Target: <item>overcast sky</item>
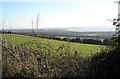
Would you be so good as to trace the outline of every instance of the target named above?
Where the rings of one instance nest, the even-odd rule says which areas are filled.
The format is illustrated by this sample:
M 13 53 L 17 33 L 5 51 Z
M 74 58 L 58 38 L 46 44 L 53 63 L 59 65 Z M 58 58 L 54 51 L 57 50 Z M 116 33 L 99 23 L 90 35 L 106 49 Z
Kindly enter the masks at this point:
M 40 17 L 39 20 L 39 28 L 51 28 L 68 27 L 88 27 L 99 26 L 108 27 L 109 29 L 110 25 L 112 28 L 112 23 L 106 20 L 108 19 L 112 19 L 117 18 L 117 14 L 118 10 L 117 8 L 117 4 L 114 3 L 114 0 L 60 0 L 30 0 L 26 1 L 22 0 L 17 2 L 14 0 L 3 0 L 1 5 L 0 6 L 2 14 L 0 14 L 0 18 L 2 16 L 3 25 L 6 27 L 3 27 L 8 29 L 11 28 L 17 29 L 24 28 L 31 28 L 31 22 L 33 17 L 34 27 L 35 29 L 36 25 L 36 19 L 38 12 Z

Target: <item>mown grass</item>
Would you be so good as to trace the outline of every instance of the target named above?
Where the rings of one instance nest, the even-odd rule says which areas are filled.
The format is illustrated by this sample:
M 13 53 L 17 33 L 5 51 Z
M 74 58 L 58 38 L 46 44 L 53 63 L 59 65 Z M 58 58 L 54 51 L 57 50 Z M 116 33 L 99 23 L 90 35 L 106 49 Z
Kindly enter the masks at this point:
M 49 49 L 49 47 L 53 49 L 51 51 L 54 53 L 55 52 L 61 47 L 60 51 L 62 52 L 63 51 L 67 51 L 61 48 L 63 47 L 64 48 L 68 46 L 69 46 L 70 50 L 69 50 L 71 53 L 75 51 L 79 52 L 77 53 L 79 54 L 86 57 L 89 56 L 93 55 L 94 54 L 99 52 L 101 48 L 102 49 L 106 47 L 105 46 L 99 45 L 85 44 L 75 43 L 60 41 L 48 39 L 42 38 L 33 37 L 29 36 L 14 34 L 4 34 L 3 33 L 2 38 L 8 42 L 9 44 L 13 45 L 22 44 L 26 44 L 26 46 L 31 47 L 33 49 L 37 49 L 36 47 L 38 46 L 36 46 L 39 42 L 39 44 L 42 43 L 40 44 L 44 47 L 42 48 Z M 47 50 L 42 50 L 45 51 Z

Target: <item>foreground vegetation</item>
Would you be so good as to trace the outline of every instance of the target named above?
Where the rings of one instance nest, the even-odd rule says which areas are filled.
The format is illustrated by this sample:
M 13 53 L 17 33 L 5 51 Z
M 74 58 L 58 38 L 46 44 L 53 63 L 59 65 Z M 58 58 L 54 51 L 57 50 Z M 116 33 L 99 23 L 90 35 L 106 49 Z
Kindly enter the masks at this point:
M 28 78 L 32 79 L 30 78 L 48 77 L 52 78 L 69 77 L 74 77 L 80 75 L 82 71 L 80 66 L 81 66 L 84 60 L 81 56 L 76 53 L 78 52 L 74 52 L 74 54 L 70 54 L 69 50 L 65 53 L 64 54 L 59 52 L 58 51 L 57 55 L 53 55 L 50 53 L 53 53 L 49 51 L 45 53 L 46 52 L 41 52 L 41 48 L 39 51 L 34 51 L 30 49 L 26 48 L 23 46 L 18 46 L 20 45 L 15 46 L 3 45 L 3 52 L 4 50 L 3 57 L 3 78 L 17 78 L 19 79 Z
M 8 40 L 8 42 L 6 42 L 7 40 L 2 42 L 4 44 L 2 44 L 3 51 L 4 53 L 2 54 L 3 60 L 3 79 L 10 78 L 14 79 L 14 78 L 17 78 L 17 79 L 26 79 L 27 78 L 31 79 L 37 79 L 42 77 L 42 78 L 64 78 L 64 77 L 73 77 L 73 78 L 78 78 L 78 77 L 83 79 L 88 79 L 89 77 L 90 79 L 101 79 L 101 78 L 115 79 L 115 78 L 120 78 L 120 73 L 119 67 L 120 67 L 120 61 L 119 61 L 119 58 L 120 58 L 120 43 L 118 41 L 120 41 L 120 39 L 117 39 L 117 42 L 115 42 L 115 46 L 111 47 L 109 49 L 104 49 L 105 50 L 99 51 L 99 53 L 95 53 L 90 56 L 88 54 L 86 54 L 87 56 L 84 56 L 83 53 L 79 54 L 79 52 L 75 50 L 75 51 L 72 50 L 71 52 L 71 46 L 69 46 L 70 45 L 69 42 L 64 42 L 64 44 L 65 46 L 62 49 L 60 48 L 60 50 L 54 51 L 54 55 L 52 50 L 53 50 L 53 47 L 55 47 L 54 44 L 53 44 L 53 46 L 49 47 L 47 38 L 47 39 L 39 39 L 41 42 L 38 42 L 38 39 L 37 38 L 30 38 L 30 37 L 22 36 L 17 35 L 18 37 L 16 37 L 17 40 L 14 40 L 16 35 L 12 36 L 8 35 L 5 36 L 7 38 L 11 38 L 13 36 L 14 39 L 13 39 L 10 41 L 10 39 Z M 61 43 L 60 41 L 53 42 L 53 40 L 49 40 L 49 43 L 52 41 L 52 43 L 56 43 L 57 45 L 60 45 Z M 31 39 L 37 40 L 37 41 L 31 42 L 26 43 L 28 39 L 31 40 Z M 90 45 L 88 48 L 90 48 L 90 46 L 94 46 L 94 45 Z M 56 47 L 55 50 L 58 48 L 59 49 L 59 47 Z M 72 45 L 79 45 L 75 43 L 75 44 Z M 44 44 L 45 42 L 47 42 L 46 44 Z M 44 43 L 43 40 L 45 41 Z M 21 40 L 20 38 L 22 38 Z M 14 40 L 13 42 L 12 40 Z M 59 42 L 58 44 L 57 42 Z M 17 43 L 19 43 L 18 45 Z M 28 44 L 30 44 L 29 46 Z M 30 46 L 32 46 L 31 48 Z M 36 48 L 36 50 L 34 48 Z M 34 46 L 37 45 L 37 46 Z

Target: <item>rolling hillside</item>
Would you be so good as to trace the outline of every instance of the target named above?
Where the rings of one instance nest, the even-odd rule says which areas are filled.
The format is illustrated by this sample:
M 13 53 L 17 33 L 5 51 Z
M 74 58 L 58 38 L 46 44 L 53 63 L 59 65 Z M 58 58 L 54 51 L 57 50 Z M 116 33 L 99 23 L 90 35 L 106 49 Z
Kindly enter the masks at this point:
M 31 49 L 36 49 L 34 50 L 38 49 L 38 50 L 40 49 L 35 47 L 38 47 L 35 45 L 39 45 L 43 46 L 41 47 L 44 48 L 43 51 L 45 52 L 47 50 L 44 50 L 45 49 L 50 49 L 50 50 L 54 52 L 52 53 L 58 52 L 56 51 L 63 47 L 63 49 L 61 49 L 61 53 L 62 51 L 66 51 L 66 50 L 72 53 L 73 52 L 77 51 L 79 55 L 80 54 L 84 56 L 89 56 L 100 51 L 101 48 L 106 47 L 104 46 L 98 45 L 84 44 L 75 43 L 60 41 L 53 40 L 41 38 L 34 37 L 21 35 L 15 34 L 6 34 L 1 37 L 6 40 L 9 44 L 15 45 L 20 44 L 24 44 L 29 47 L 31 47 Z

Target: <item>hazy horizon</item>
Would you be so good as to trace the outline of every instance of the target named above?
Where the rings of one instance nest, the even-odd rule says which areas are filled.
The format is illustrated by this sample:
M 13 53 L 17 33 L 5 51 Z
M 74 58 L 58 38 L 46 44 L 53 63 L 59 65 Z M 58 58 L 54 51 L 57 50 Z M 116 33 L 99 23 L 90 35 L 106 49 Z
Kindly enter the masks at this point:
M 109 28 L 107 27 L 96 26 L 90 27 L 92 26 L 88 27 L 62 27 L 56 28 L 58 27 L 55 28 L 39 28 L 39 30 L 45 30 L 50 29 L 50 30 L 54 29 L 53 30 L 57 29 L 61 30 L 65 30 L 77 32 L 114 32 L 115 30 L 115 26 Z M 33 30 L 32 28 L 18 28 L 17 30 Z M 16 30 L 15 28 L 11 29 L 5 29 L 8 30 Z M 36 30 L 38 29 L 33 29 Z M 0 30 L 2 30 L 1 28 Z

